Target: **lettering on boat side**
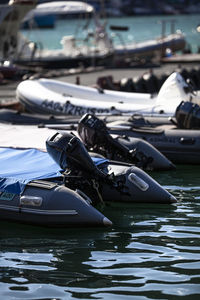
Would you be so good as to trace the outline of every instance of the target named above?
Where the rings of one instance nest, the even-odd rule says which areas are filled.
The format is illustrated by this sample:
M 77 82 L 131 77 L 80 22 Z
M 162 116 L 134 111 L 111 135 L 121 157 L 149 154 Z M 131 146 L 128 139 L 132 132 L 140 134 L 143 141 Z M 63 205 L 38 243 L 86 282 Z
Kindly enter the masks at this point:
M 58 102 L 54 102 L 53 100 L 49 100 L 45 99 L 41 104 L 41 106 L 54 111 L 70 115 L 82 115 L 86 113 L 109 113 L 110 111 L 109 109 L 105 109 L 101 108 L 99 108 L 101 109 L 88 107 L 76 106 L 72 104 L 68 101 L 67 102 L 63 104 Z
M 0 195 L 0 200 L 7 200 L 8 201 L 13 200 L 13 199 L 15 196 L 15 194 L 6 192 L 2 192 Z

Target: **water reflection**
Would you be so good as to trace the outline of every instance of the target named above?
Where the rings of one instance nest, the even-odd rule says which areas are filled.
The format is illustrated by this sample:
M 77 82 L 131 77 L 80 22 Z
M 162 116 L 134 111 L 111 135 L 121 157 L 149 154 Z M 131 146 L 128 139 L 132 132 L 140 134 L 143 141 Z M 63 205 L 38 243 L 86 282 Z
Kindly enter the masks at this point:
M 114 227 L 107 229 L 94 228 L 58 229 L 45 229 L 5 222 L 0 222 L 0 287 L 2 299 L 116 299 L 179 299 L 180 296 L 187 298 L 198 299 L 200 292 L 200 238 L 199 230 L 200 202 L 200 186 L 198 180 L 198 168 L 186 169 L 186 173 L 182 167 L 175 172 L 154 174 L 160 182 L 171 190 L 180 201 L 174 205 L 144 204 L 108 204 L 103 209 L 103 213 L 113 221 Z

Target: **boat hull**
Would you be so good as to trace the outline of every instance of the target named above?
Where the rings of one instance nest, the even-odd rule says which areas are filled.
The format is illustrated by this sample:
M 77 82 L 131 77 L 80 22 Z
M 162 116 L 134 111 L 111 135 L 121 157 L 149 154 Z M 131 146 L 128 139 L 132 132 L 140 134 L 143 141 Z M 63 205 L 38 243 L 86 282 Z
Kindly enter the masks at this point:
M 170 75 L 161 88 L 157 96 L 152 96 L 151 94 L 139 93 L 133 93 L 114 91 L 102 90 L 71 84 L 49 79 L 29 80 L 24 81 L 19 84 L 16 91 L 16 97 L 28 111 L 42 114 L 65 115 L 82 115 L 86 113 L 101 114 L 113 115 L 114 114 L 126 114 L 131 115 L 135 113 L 146 115 L 152 115 L 173 116 L 177 107 L 183 100 L 187 101 L 194 98 L 188 88 L 187 84 L 183 78 L 179 73 L 175 72 Z
M 160 171 L 173 170 L 176 168 L 174 164 L 157 149 L 150 143 L 149 143 L 143 139 L 135 137 L 121 136 L 112 135 L 113 138 L 120 142 L 120 144 L 127 148 L 131 151 L 135 151 L 135 154 L 138 159 L 138 163 L 136 163 L 136 166 L 138 166 L 146 170 L 155 171 Z
M 200 164 L 200 134 L 199 130 L 195 130 L 191 129 L 189 130 L 183 129 L 179 129 L 172 125 L 165 125 L 157 126 L 152 128 L 148 127 L 135 128 L 127 129 L 124 126 L 124 129 L 117 129 L 117 123 L 114 122 L 107 125 L 111 127 L 109 132 L 113 134 L 122 134 L 130 137 L 143 139 L 147 142 L 151 144 L 162 153 L 171 161 L 176 164 Z M 118 123 L 119 126 L 126 125 L 128 123 Z
M 139 168 L 134 166 L 129 165 L 125 163 L 116 162 L 110 161 L 108 165 L 103 168 L 104 172 L 108 169 L 109 174 L 113 173 L 116 177 L 116 180 L 119 180 L 124 183 L 124 190 L 117 189 L 113 189 L 113 187 L 105 183 L 102 188 L 102 196 L 105 201 L 113 202 L 117 202 L 142 203 L 158 203 L 163 204 L 176 202 L 176 199 L 165 189 L 161 185 L 145 172 Z
M 52 227 L 97 226 L 102 226 L 111 225 L 111 222 L 102 214 L 92 206 L 82 197 L 77 193 L 63 186 L 59 186 L 53 183 L 54 182 L 36 181 L 28 184 L 23 194 L 19 195 L 10 193 L 2 193 L 0 196 L 0 219 L 41 226 Z
M 46 69 L 77 68 L 86 68 L 92 66 L 102 66 L 106 64 L 109 64 L 113 56 L 112 52 L 108 54 L 96 55 L 92 54 L 87 56 L 88 55 L 73 56 L 69 56 L 65 55 L 49 57 L 48 56 L 44 57 L 35 57 L 32 59 L 24 57 L 25 58 L 16 58 L 14 61 L 15 64 L 24 66 L 33 67 L 40 67 Z

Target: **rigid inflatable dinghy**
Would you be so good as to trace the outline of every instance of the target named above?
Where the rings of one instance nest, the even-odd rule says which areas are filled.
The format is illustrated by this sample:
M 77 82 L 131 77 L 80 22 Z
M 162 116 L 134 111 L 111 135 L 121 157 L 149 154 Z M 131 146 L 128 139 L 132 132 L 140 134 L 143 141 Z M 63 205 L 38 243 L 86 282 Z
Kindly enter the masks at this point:
M 26 110 L 34 113 L 60 115 L 82 115 L 86 113 L 101 114 L 129 114 L 138 113 L 150 115 L 161 115 L 173 116 L 177 107 L 183 99 L 187 101 L 198 97 L 193 94 L 191 87 L 178 72 L 174 72 L 167 78 L 156 97 L 150 94 L 121 92 L 117 91 L 101 90 L 62 82 L 57 80 L 45 79 L 25 80 L 19 84 L 16 90 L 16 98 L 25 106 Z
M 0 180 L 0 219 L 50 227 L 92 226 L 107 226 L 113 224 L 107 218 L 90 204 L 90 199 L 82 192 L 72 190 L 63 185 L 59 185 L 52 180 L 61 176 L 60 168 L 51 158 L 47 153 L 34 149 L 28 149 L 24 150 L 8 148 L 0 148 L 0 159 L 1 163 Z
M 143 139 L 147 142 L 151 144 L 163 154 L 171 161 L 176 164 L 200 164 L 200 133 L 199 129 L 185 129 L 177 128 L 176 124 L 162 124 L 155 126 L 150 126 L 140 125 L 135 126 L 134 121 L 132 124 L 131 120 L 127 121 L 119 121 L 117 120 L 106 124 L 109 129 L 109 133 L 112 134 L 123 135 L 127 137 L 127 139 L 132 138 L 138 138 Z

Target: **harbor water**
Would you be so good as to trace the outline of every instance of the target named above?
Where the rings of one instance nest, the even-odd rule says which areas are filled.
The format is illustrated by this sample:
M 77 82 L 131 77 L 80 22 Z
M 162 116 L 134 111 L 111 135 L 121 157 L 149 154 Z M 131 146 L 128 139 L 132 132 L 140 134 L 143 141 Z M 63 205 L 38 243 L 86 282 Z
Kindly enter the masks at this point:
M 200 166 L 194 165 L 178 165 L 176 170 L 165 172 L 151 172 L 150 175 L 177 198 L 178 202 L 170 205 L 156 204 L 145 204 L 107 203 L 97 208 L 114 223 L 111 228 L 64 228 L 60 229 L 36 227 L 8 222 L 0 221 L 0 297 L 5 300 L 40 299 L 47 300 L 72 299 L 140 300 L 159 299 L 167 299 L 172 300 L 185 299 L 198 300 L 200 295 Z M 120 24 L 130 26 L 126 39 L 137 41 L 152 38 L 161 33 L 161 27 L 158 21 L 164 18 L 171 19 L 173 17 L 157 17 L 148 17 L 120 18 Z M 41 39 L 45 47 L 53 48 L 60 47 L 59 43 L 62 36 L 69 34 L 67 24 L 61 19 L 53 30 L 37 30 L 30 32 L 26 31 L 26 35 L 36 40 Z M 188 15 L 186 16 L 176 16 L 176 27 L 182 30 L 186 35 L 186 39 L 196 53 L 200 39 L 200 34 L 195 31 L 200 20 L 199 15 Z M 119 24 L 119 19 L 115 18 L 108 20 L 111 25 Z M 74 21 L 70 20 L 71 23 L 74 27 Z
M 112 228 L 93 228 L 49 229 L 5 222 L 0 222 L 0 291 L 1 299 L 113 299 L 181 299 L 199 299 L 200 291 L 200 197 L 199 166 L 183 166 L 178 166 L 176 171 L 155 173 L 150 174 L 162 185 L 178 198 L 178 202 L 172 205 L 154 204 L 121 204 L 107 203 L 99 209 L 112 220 L 113 224 Z
M 200 22 L 199 14 L 194 14 L 192 15 L 162 16 L 158 15 L 159 16 L 129 17 L 124 17 L 108 18 L 106 21 L 106 29 L 114 44 L 139 42 L 156 38 L 162 35 L 162 26 L 165 26 L 164 34 L 170 34 L 173 29 L 181 31 L 185 36 L 186 41 L 191 51 L 196 53 L 200 44 L 200 34 L 196 29 Z M 87 37 L 88 30 L 92 32 L 94 24 L 92 21 L 88 23 L 84 20 L 77 19 L 77 20 L 72 19 L 67 21 L 63 20 L 58 20 L 55 25 L 55 29 L 38 29 L 35 27 L 31 30 L 22 30 L 22 33 L 31 40 L 38 43 L 39 47 L 51 49 L 58 49 L 62 47 L 61 42 L 62 37 L 68 35 L 74 35 L 78 38 L 82 39 Z M 111 25 L 116 25 L 127 26 L 129 30 L 120 32 L 118 31 L 112 31 L 110 28 Z M 83 30 L 83 26 L 87 24 L 88 25 Z M 101 20 L 102 25 L 105 20 Z

